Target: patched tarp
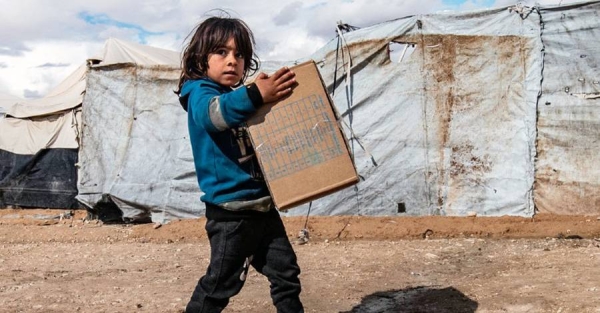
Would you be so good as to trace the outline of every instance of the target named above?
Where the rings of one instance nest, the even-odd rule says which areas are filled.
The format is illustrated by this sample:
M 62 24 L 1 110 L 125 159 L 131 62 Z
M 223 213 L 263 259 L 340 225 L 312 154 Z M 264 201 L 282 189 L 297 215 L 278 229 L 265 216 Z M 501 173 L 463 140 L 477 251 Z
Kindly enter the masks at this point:
M 557 8 L 541 8 L 540 12 L 543 18 L 542 40 L 545 47 L 542 92 L 539 102 L 537 127 L 538 131 L 536 172 L 535 179 L 535 203 L 539 212 L 562 214 L 592 214 L 596 215 L 600 213 L 600 40 L 600 2 L 591 2 Z

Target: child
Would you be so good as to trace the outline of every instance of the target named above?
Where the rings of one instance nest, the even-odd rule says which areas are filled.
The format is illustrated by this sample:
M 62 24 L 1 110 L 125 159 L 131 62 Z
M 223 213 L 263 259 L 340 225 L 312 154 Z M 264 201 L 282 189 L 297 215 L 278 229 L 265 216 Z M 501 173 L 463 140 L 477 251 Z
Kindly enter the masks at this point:
M 180 97 L 180 102 L 188 114 L 188 124 L 198 182 L 204 194 L 201 199 L 206 205 L 206 228 L 211 248 L 211 258 L 206 273 L 199 281 L 186 308 L 186 312 L 220 312 L 227 306 L 229 299 L 241 291 L 250 265 L 270 280 L 272 300 L 278 312 L 304 312 L 299 297 L 301 289 L 299 278 L 300 268 L 278 212 L 274 207 L 245 128 L 245 122 L 264 103 L 274 102 L 290 94 L 295 81 L 295 74 L 287 68 L 281 68 L 271 76 L 261 73 L 257 75 L 254 83 L 248 86 L 242 86 L 245 79 L 258 69 L 258 59 L 252 50 L 255 44 L 252 32 L 243 21 L 233 18 L 210 17 L 198 25 L 189 44 L 185 49 L 182 60 L 182 71 L 177 92 Z

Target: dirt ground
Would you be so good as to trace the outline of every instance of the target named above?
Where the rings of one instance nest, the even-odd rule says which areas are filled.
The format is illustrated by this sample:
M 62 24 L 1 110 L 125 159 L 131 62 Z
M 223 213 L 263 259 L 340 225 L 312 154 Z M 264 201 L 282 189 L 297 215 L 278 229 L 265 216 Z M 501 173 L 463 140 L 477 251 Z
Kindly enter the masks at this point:
M 306 244 L 294 246 L 302 269 L 303 292 L 301 296 L 307 312 L 347 312 L 360 313 L 385 312 L 600 312 L 600 220 L 595 216 L 568 216 L 538 215 L 533 218 L 492 217 L 310 217 L 308 224 L 310 239 Z M 0 213 L 0 312 L 181 312 L 208 263 L 209 249 L 203 227 L 205 219 L 175 221 L 168 224 L 111 225 L 85 220 L 86 211 L 75 211 L 72 217 L 60 210 L 24 210 L 2 209 Z M 269 285 L 267 279 L 251 270 L 246 286 L 231 302 L 225 312 L 275 312 L 269 296 Z M 304 217 L 284 218 L 290 239 L 295 240 L 306 222 Z

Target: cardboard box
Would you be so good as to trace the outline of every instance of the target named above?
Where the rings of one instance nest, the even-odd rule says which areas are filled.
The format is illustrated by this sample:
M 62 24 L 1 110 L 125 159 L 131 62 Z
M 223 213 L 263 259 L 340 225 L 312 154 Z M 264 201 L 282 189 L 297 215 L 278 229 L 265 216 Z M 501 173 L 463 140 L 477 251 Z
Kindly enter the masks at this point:
M 290 68 L 295 72 L 297 84 L 290 97 L 273 104 L 265 104 L 248 123 L 250 136 L 272 197 L 277 208 L 282 211 L 306 203 L 357 183 L 359 179 L 348 148 L 348 143 L 341 130 L 337 114 L 327 93 L 315 63 L 311 61 Z

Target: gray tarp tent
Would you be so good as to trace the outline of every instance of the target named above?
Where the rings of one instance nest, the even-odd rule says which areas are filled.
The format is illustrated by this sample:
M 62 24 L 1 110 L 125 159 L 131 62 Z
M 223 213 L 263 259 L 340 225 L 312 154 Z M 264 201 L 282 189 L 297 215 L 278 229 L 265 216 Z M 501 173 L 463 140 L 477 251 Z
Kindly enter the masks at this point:
M 535 211 L 562 214 L 598 214 L 600 207 L 600 151 L 599 60 L 600 2 L 595 1 L 565 6 L 528 7 L 516 6 L 482 11 L 411 16 L 344 34 L 352 61 L 348 95 L 345 90 L 343 70 L 348 60 L 340 61 L 341 51 L 336 42 L 331 42 L 311 57 L 322 62 L 325 81 L 333 83 L 334 69 L 338 68 L 335 102 L 356 135 L 379 164 L 376 168 L 359 147 L 355 148 L 358 172 L 366 179 L 354 190 L 347 190 L 319 202 L 314 212 L 321 214 L 363 214 L 370 215 L 395 214 L 400 202 L 411 215 L 441 214 L 446 215 L 508 215 L 531 216 Z M 411 55 L 404 54 L 403 61 L 389 60 L 388 44 L 395 42 L 410 48 Z M 350 97 L 352 108 L 346 105 Z

